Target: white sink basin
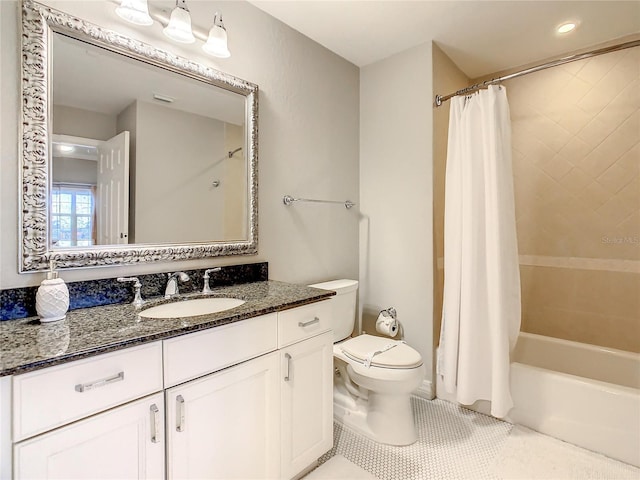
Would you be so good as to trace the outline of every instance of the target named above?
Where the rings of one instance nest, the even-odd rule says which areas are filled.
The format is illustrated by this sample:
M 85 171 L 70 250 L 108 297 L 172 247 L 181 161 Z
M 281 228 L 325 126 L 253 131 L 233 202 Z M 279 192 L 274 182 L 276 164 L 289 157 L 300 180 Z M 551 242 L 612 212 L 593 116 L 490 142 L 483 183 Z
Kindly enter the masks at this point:
M 196 299 L 164 304 L 141 311 L 139 316 L 149 318 L 175 318 L 195 316 L 209 314 L 228 310 L 244 304 L 244 300 L 232 298 L 203 298 L 201 299 Z

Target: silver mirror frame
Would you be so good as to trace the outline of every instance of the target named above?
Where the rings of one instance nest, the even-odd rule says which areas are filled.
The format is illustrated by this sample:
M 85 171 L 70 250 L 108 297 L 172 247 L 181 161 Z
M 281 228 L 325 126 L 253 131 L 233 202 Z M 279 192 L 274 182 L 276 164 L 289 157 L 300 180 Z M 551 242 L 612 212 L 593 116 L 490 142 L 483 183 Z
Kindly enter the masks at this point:
M 87 22 L 31 0 L 22 0 L 22 58 L 21 62 L 22 88 L 20 147 L 21 160 L 20 243 L 20 273 L 47 270 L 50 259 L 60 268 L 73 268 L 118 265 L 157 261 L 183 260 L 219 256 L 256 254 L 258 250 L 257 162 L 258 142 L 258 86 L 246 81 Z M 242 95 L 246 98 L 246 119 L 248 171 L 248 237 L 247 241 L 176 244 L 144 244 L 129 246 L 101 246 L 53 251 L 49 249 L 49 203 L 50 121 L 48 113 L 50 108 L 50 47 L 54 31 L 71 37 Z

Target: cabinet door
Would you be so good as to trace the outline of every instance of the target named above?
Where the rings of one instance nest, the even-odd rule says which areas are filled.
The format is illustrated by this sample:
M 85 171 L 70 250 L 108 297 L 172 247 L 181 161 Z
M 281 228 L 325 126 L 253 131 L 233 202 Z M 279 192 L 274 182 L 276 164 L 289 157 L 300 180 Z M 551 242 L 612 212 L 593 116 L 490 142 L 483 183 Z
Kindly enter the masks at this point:
M 162 479 L 164 475 L 164 405 L 162 392 L 145 398 L 19 443 L 14 446 L 14 479 L 20 479 Z M 42 407 L 46 409 L 46 399 Z
M 278 352 L 274 352 L 233 367 L 167 390 L 167 461 L 168 479 L 244 479 L 279 478 L 280 417 L 279 412 L 279 369 Z
M 291 478 L 310 465 L 332 447 L 333 437 L 333 332 L 328 332 L 298 343 L 281 350 L 282 369 L 281 376 L 282 430 L 282 478 Z

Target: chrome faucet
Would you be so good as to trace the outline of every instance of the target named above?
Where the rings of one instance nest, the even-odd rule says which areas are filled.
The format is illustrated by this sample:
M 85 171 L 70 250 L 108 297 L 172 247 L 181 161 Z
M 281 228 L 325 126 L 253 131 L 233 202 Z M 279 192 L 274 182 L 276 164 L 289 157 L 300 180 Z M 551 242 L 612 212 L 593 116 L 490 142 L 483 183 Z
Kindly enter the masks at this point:
M 166 299 L 170 298 L 175 295 L 179 294 L 178 279 L 183 282 L 189 281 L 189 276 L 185 273 L 180 271 L 180 272 L 171 273 L 173 274 L 168 273 L 168 280 L 165 292 L 164 298 Z
M 141 307 L 145 302 L 141 296 L 141 283 L 137 277 L 121 277 L 117 278 L 117 282 L 130 282 L 134 283 L 135 295 L 132 304 L 135 307 Z
M 213 273 L 216 272 L 221 271 L 221 267 L 215 267 L 217 268 L 208 269 L 205 271 L 204 276 L 203 278 L 204 282 L 202 293 L 209 293 L 213 292 L 211 290 L 209 281 L 210 277 L 209 273 Z

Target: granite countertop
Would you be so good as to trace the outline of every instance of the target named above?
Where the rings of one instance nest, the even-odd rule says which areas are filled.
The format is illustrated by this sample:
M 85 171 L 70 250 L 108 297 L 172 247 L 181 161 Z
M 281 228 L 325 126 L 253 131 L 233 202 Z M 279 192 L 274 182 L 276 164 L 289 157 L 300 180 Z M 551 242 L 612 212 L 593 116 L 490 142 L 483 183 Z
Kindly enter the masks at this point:
M 37 317 L 0 322 L 0 376 L 23 373 L 145 343 L 218 326 L 273 312 L 280 311 L 328 298 L 336 293 L 314 288 L 274 281 L 263 281 L 224 287 L 214 288 L 211 295 L 193 294 L 181 295 L 170 300 L 160 298 L 148 299 L 142 309 L 168 302 L 207 297 L 231 297 L 246 300 L 244 304 L 227 311 L 192 317 L 165 319 L 144 318 L 139 316 L 140 310 L 129 304 L 110 305 L 69 311 L 65 320 L 41 325 Z

